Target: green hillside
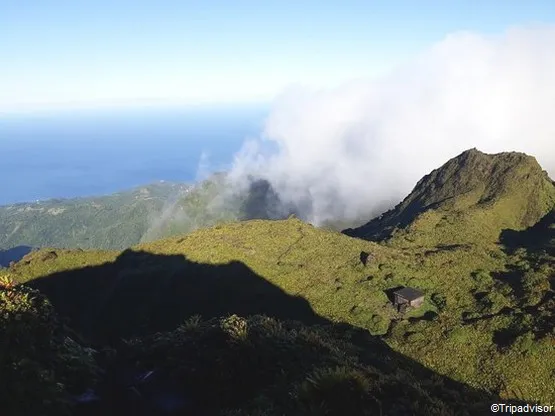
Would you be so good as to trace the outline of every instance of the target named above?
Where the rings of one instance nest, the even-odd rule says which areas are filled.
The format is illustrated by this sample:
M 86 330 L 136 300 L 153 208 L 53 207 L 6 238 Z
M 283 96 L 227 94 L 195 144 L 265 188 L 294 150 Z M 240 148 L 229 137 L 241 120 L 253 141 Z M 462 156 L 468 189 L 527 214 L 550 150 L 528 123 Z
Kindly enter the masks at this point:
M 9 256 L 8 250 L 21 249 L 28 247 L 44 247 L 121 250 L 139 243 L 191 232 L 197 229 L 227 222 L 259 218 L 268 219 L 288 217 L 266 181 L 252 179 L 244 189 L 236 189 L 229 183 L 226 174 L 217 173 L 196 184 L 190 185 L 161 182 L 110 195 L 99 197 L 51 200 L 0 206 L 0 259 Z
M 553 182 L 533 157 L 520 153 L 514 152 L 489 155 L 475 149 L 471 149 L 450 160 L 445 164 L 420 180 L 412 191 L 398 206 L 366 224 L 358 228 L 346 230 L 345 234 L 371 240 L 385 240 L 392 239 L 397 244 L 453 244 L 497 242 L 501 231 L 505 229 L 522 230 L 535 224 L 555 206 L 555 187 Z
M 274 301 L 274 287 L 299 300 L 305 299 L 314 313 L 335 322 L 346 322 L 382 336 L 392 348 L 436 371 L 477 388 L 513 397 L 549 403 L 555 396 L 554 386 L 549 382 L 555 365 L 554 335 L 553 263 L 534 261 L 521 254 L 510 256 L 500 251 L 485 252 L 466 247 L 446 249 L 395 249 L 314 228 L 295 219 L 283 221 L 252 221 L 199 230 L 187 236 L 136 246 L 137 252 L 57 252 L 54 256 L 47 251 L 33 253 L 7 272 L 19 282 L 27 282 L 47 295 L 62 315 L 70 317 L 72 326 L 97 342 L 110 342 L 121 336 L 141 335 L 169 329 L 187 317 L 199 313 L 208 318 L 235 312 L 243 315 L 266 314 L 284 319 L 299 318 L 292 307 L 284 308 Z M 385 290 L 406 285 L 423 289 L 427 296 L 423 307 L 401 316 L 391 305 Z M 360 261 L 361 251 L 370 252 L 372 260 L 365 267 Z M 524 273 L 515 281 L 510 277 L 516 272 Z
M 241 196 L 226 193 L 227 178 L 225 174 L 213 174 L 207 179 L 189 188 L 187 193 L 181 195 L 170 204 L 166 205 L 157 218 L 154 219 L 140 239 L 129 245 L 125 248 L 140 242 L 150 241 L 174 235 L 188 233 L 197 229 L 214 225 L 222 222 L 237 221 L 240 217 L 242 199 Z
M 293 415 L 396 415 L 400 414 L 429 415 L 478 415 L 500 398 L 438 375 L 393 351 L 382 341 L 363 330 L 344 325 L 340 326 L 324 322 L 309 327 L 299 321 L 282 321 L 264 316 L 240 317 L 236 315 L 205 320 L 195 316 L 180 323 L 175 330 L 127 340 L 114 348 L 90 348 L 62 323 L 44 296 L 23 286 L 0 286 L 0 304 L 3 308 L 0 324 L 4 342 L 0 359 L 0 398 L 3 414 L 10 416 L 47 415 L 206 415 L 264 416 Z
M 533 158 L 512 152 L 488 156 L 473 149 L 460 155 L 420 181 L 410 196 L 392 211 L 349 234 L 380 239 L 378 243 L 314 227 L 297 219 L 230 222 L 157 241 L 141 243 L 126 251 L 85 251 L 44 249 L 28 255 L 0 275 L 45 294 L 67 325 L 79 333 L 84 344 L 114 348 L 119 356 L 138 354 L 137 363 L 146 360 L 145 366 L 183 365 L 185 380 L 196 359 L 183 358 L 192 354 L 204 363 L 222 355 L 218 365 L 239 361 L 234 354 L 249 358 L 254 350 L 266 355 L 265 342 L 277 343 L 291 353 L 305 355 L 304 339 L 295 332 L 272 332 L 271 341 L 260 334 L 260 318 L 237 318 L 233 324 L 241 339 L 250 339 L 248 328 L 254 326 L 248 350 L 224 348 L 217 328 L 226 328 L 221 318 L 235 314 L 246 317 L 264 315 L 288 322 L 292 320 L 319 327 L 332 339 L 306 334 L 327 351 L 296 371 L 287 367 L 283 377 L 294 377 L 261 381 L 258 401 L 252 402 L 252 390 L 237 402 L 230 401 L 220 406 L 242 408 L 237 414 L 298 414 L 286 406 L 304 406 L 304 401 L 287 402 L 284 397 L 298 397 L 288 388 L 300 388 L 306 375 L 305 389 L 317 384 L 308 374 L 321 367 L 345 366 L 346 361 L 328 354 L 342 349 L 335 342 L 353 344 L 362 367 L 347 365 L 350 383 L 356 378 L 358 399 L 353 401 L 377 412 L 371 403 L 386 403 L 388 375 L 402 381 L 396 392 L 409 392 L 416 414 L 464 414 L 464 407 L 447 406 L 442 391 L 431 388 L 424 380 L 438 380 L 437 386 L 458 386 L 452 403 L 478 403 L 514 400 L 552 405 L 555 401 L 555 280 L 554 225 L 555 187 Z M 390 301 L 391 290 L 403 286 L 418 288 L 426 294 L 422 307 L 399 313 Z M 397 362 L 397 357 L 407 360 L 393 374 L 384 370 L 385 363 Z M 121 338 L 141 337 L 129 351 Z M 190 341 L 206 335 L 210 346 L 204 356 L 204 342 Z M 208 321 L 196 321 L 191 334 L 190 319 L 197 314 Z M 320 412 L 316 407 L 299 414 L 345 414 Z M 364 381 L 350 372 L 354 367 L 363 372 Z M 468 414 L 490 413 L 488 405 Z M 349 331 L 339 334 L 332 329 L 341 324 Z M 260 373 L 248 377 L 264 377 L 267 367 L 261 364 Z M 376 389 L 362 388 L 371 378 Z M 236 382 L 217 379 L 216 386 Z M 389 408 L 382 414 L 404 414 Z M 252 359 L 265 364 L 268 356 Z M 187 321 L 188 329 L 174 329 Z M 214 363 L 210 371 L 224 371 Z M 271 347 L 268 354 L 282 354 Z M 469 394 L 478 394 L 479 400 L 470 399 Z M 423 376 L 423 367 L 433 372 Z M 365 337 L 352 337 L 353 331 Z
M 28 203 L 14 204 L 0 207 L 0 250 L 20 246 L 44 247 L 122 249 L 138 243 L 147 231 L 151 223 L 160 216 L 169 199 L 185 194 L 189 187 L 187 185 L 162 182 L 107 196 L 69 199 L 58 199 Z

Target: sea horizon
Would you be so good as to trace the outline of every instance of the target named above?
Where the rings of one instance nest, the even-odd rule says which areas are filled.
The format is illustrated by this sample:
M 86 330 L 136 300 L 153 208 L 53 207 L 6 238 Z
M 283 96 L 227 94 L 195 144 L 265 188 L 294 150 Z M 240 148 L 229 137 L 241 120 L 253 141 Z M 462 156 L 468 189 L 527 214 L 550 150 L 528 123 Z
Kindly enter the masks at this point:
M 162 181 L 178 183 L 190 183 L 198 180 L 200 175 L 229 169 L 235 153 L 239 151 L 245 140 L 259 135 L 268 109 L 262 105 L 224 106 L 189 107 L 101 109 L 20 114 L 0 118 L 0 177 L 4 179 L 0 188 L 0 205 L 60 199 L 102 196 Z

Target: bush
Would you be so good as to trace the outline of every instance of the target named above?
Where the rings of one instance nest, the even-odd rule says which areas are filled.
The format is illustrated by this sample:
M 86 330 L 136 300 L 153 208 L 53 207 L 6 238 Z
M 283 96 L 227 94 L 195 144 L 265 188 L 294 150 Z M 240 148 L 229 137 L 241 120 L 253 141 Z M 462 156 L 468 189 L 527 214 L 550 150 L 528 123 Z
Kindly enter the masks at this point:
M 186 324 L 171 332 L 155 334 L 128 344 L 128 351 L 118 351 L 118 360 L 145 370 L 152 369 L 170 373 L 183 391 L 201 411 L 190 414 L 223 414 L 231 416 L 330 415 L 362 415 L 387 414 L 444 415 L 453 406 L 460 406 L 462 401 L 452 404 L 453 392 L 446 386 L 434 386 L 433 397 L 423 390 L 412 374 L 413 369 L 420 374 L 410 361 L 400 360 L 377 338 L 373 337 L 365 330 L 338 325 L 306 326 L 298 322 L 282 321 L 262 316 L 241 317 L 232 316 L 223 319 L 195 320 L 193 324 Z M 456 396 L 462 394 L 458 387 Z M 449 403 L 442 401 L 448 397 Z
M 528 296 L 532 298 L 537 302 L 541 297 L 545 291 L 549 290 L 550 285 L 549 282 L 549 278 L 547 274 L 540 271 L 528 271 L 523 274 L 521 280 L 521 284 L 523 289 Z M 531 303 L 535 303 L 531 298 Z
M 408 333 L 407 338 L 408 342 L 413 343 L 420 343 L 424 341 L 426 341 L 427 338 L 423 333 L 419 332 L 410 332 L 412 333 Z
M 509 305 L 507 298 L 503 294 L 498 291 L 491 291 L 479 300 L 479 304 L 481 307 L 481 312 L 485 311 L 496 312 L 500 310 L 504 307 Z
M 373 414 L 373 410 L 379 409 L 376 402 L 372 403 L 370 393 L 372 384 L 364 374 L 357 370 L 344 367 L 317 369 L 296 389 L 295 396 L 298 401 L 302 414 L 313 415 L 358 415 Z
M 535 335 L 531 332 L 527 332 L 517 337 L 512 345 L 511 349 L 516 352 L 522 354 L 532 354 L 538 351 L 538 343 L 535 339 Z
M 82 347 L 66 335 L 58 321 L 50 302 L 38 292 L 23 286 L 10 286 L 3 283 L 0 287 L 0 338 L 3 342 L 0 352 L 0 403 L 2 403 L 2 414 L 17 416 L 22 415 L 62 415 L 69 414 L 69 396 L 88 385 L 93 384 L 98 370 L 92 355 L 93 351 Z
M 447 303 L 446 298 L 442 295 L 438 293 L 435 293 L 431 295 L 431 300 L 438 310 L 439 311 L 440 311 L 444 310 L 447 305 Z
M 390 321 L 380 315 L 373 315 L 368 321 L 366 325 L 369 331 L 374 335 L 381 335 L 386 333 L 388 329 Z
M 482 269 L 479 269 L 474 272 L 471 275 L 474 281 L 477 283 L 478 287 L 482 288 L 487 287 L 492 284 L 492 279 L 490 273 L 489 273 Z
M 248 335 L 248 328 L 247 321 L 243 318 L 241 318 L 236 315 L 231 316 L 221 320 L 221 327 L 224 332 L 229 335 L 232 339 L 237 340 L 246 340 Z

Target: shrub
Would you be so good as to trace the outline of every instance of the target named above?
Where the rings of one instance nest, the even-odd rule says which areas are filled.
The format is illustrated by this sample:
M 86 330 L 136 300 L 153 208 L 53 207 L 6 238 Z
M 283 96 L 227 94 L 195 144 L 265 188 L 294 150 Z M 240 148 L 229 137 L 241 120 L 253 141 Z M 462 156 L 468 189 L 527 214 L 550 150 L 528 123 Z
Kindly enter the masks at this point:
M 442 295 L 438 293 L 435 293 L 431 295 L 431 300 L 438 310 L 440 311 L 444 310 L 447 305 L 447 303 L 446 298 Z
M 195 315 L 187 319 L 180 325 L 179 329 L 183 331 L 192 331 L 199 328 L 201 323 L 201 316 L 197 315 Z
M 478 287 L 482 288 L 491 285 L 492 281 L 491 275 L 483 269 L 479 269 L 474 272 L 471 275 L 474 281 L 477 283 Z
M 411 343 L 419 343 L 424 341 L 427 339 L 425 335 L 423 333 L 419 332 L 412 332 L 407 335 L 407 340 Z
M 369 331 L 374 335 L 378 335 L 385 334 L 388 329 L 390 321 L 382 316 L 380 315 L 373 315 L 368 321 L 366 325 Z
M 528 271 L 523 274 L 521 280 L 521 284 L 524 291 L 528 294 L 541 294 L 547 290 L 549 290 L 549 279 L 548 275 L 540 271 Z
M 479 304 L 483 310 L 488 310 L 492 312 L 498 311 L 509 304 L 508 300 L 503 294 L 498 291 L 491 291 L 479 300 Z
M 531 332 L 527 332 L 517 337 L 512 345 L 511 349 L 516 352 L 522 354 L 532 354 L 538 351 L 538 344 L 533 333 Z
M 221 320 L 221 327 L 224 332 L 229 335 L 232 339 L 237 340 L 246 340 L 248 335 L 248 328 L 247 321 L 243 318 L 239 317 L 236 315 L 232 315 L 228 317 Z
M 0 288 L 4 289 L 9 290 L 14 288 L 16 284 L 14 280 L 9 273 L 8 275 L 4 275 L 0 276 Z
M 339 366 L 341 367 L 318 369 L 311 374 L 296 389 L 295 396 L 304 415 L 358 415 L 371 414 L 371 408 L 368 404 L 371 390 L 371 383 L 363 373 L 358 370 Z
M 23 286 L 10 287 L 3 285 L 0 289 L 0 338 L 2 342 L 0 353 L 0 403 L 2 403 L 2 414 L 15 416 L 37 414 L 43 415 L 48 414 L 64 415 L 69 413 L 69 395 L 83 388 L 94 383 L 98 369 L 92 355 L 94 351 L 81 346 L 66 335 L 58 321 L 50 302 L 38 292 Z

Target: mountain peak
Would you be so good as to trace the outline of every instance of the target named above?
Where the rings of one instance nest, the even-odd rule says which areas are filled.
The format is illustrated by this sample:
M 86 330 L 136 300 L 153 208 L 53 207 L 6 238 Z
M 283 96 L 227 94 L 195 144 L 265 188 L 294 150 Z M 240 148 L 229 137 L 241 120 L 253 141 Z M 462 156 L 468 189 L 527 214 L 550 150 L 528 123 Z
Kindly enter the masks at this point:
M 505 152 L 494 154 L 486 154 L 473 147 L 453 158 L 421 179 L 410 194 L 396 207 L 358 228 L 345 230 L 345 234 L 372 240 L 381 240 L 390 238 L 396 230 L 413 229 L 416 220 L 426 213 L 433 212 L 437 214 L 430 226 L 442 226 L 441 221 L 455 226 L 452 231 L 457 231 L 456 226 L 464 223 L 468 226 L 475 227 L 480 235 L 483 231 L 495 234 L 495 239 L 504 228 L 519 230 L 534 225 L 555 205 L 555 187 L 553 182 L 543 170 L 535 158 L 520 152 Z

